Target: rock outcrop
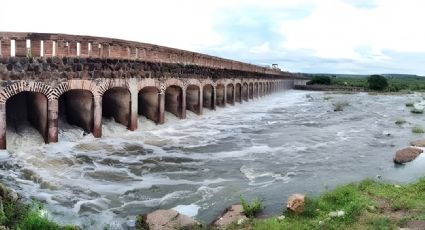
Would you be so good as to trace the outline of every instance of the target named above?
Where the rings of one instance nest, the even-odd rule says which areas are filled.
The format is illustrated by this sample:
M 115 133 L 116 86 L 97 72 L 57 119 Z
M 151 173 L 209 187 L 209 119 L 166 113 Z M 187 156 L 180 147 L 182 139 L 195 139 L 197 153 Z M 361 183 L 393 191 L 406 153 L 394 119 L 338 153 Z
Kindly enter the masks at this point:
M 394 158 L 394 162 L 398 164 L 401 164 L 412 161 L 413 160 L 423 152 L 423 150 L 418 148 L 410 147 L 409 147 L 397 151 Z
M 227 208 L 220 217 L 215 220 L 212 225 L 215 227 L 219 229 L 226 229 L 226 227 L 233 223 L 240 223 L 246 220 L 247 218 L 245 214 L 243 213 L 243 209 L 242 205 L 238 204 L 236 204 Z
M 411 147 L 412 146 L 421 147 L 425 147 L 425 139 L 420 139 L 422 140 L 417 140 L 410 142 Z
M 197 229 L 200 224 L 195 220 L 174 210 L 170 209 L 171 210 L 157 210 L 147 214 L 137 216 L 136 229 L 162 230 L 186 229 Z
M 288 210 L 293 212 L 295 213 L 299 213 L 303 212 L 305 203 L 305 196 L 301 194 L 294 194 L 289 197 L 287 202 L 287 206 L 286 206 Z

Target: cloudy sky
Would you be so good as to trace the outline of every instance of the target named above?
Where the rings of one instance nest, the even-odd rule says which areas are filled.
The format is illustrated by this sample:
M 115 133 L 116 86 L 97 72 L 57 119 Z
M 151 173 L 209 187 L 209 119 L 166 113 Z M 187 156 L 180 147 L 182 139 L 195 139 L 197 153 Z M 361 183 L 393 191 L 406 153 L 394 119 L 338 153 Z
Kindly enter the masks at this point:
M 405 73 L 425 75 L 425 1 L 421 0 L 203 0 L 123 0 L 119 1 L 105 0 L 74 0 L 70 1 L 54 0 L 0 0 L 0 31 L 22 31 L 64 33 L 113 37 L 157 44 L 200 52 L 262 65 L 278 64 L 283 69 L 295 72 L 359 73 L 363 74 L 382 73 Z

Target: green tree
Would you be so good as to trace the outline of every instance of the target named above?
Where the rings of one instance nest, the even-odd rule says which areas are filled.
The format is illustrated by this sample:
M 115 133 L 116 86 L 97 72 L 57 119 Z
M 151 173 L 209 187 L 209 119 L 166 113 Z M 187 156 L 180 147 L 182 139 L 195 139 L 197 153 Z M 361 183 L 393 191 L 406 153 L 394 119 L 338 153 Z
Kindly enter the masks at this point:
M 314 76 L 310 82 L 309 84 L 313 84 L 330 85 L 331 83 L 331 78 L 328 76 Z
M 373 90 L 383 90 L 387 88 L 388 87 L 388 83 L 387 79 L 383 76 L 379 75 L 370 75 L 367 80 L 369 88 Z

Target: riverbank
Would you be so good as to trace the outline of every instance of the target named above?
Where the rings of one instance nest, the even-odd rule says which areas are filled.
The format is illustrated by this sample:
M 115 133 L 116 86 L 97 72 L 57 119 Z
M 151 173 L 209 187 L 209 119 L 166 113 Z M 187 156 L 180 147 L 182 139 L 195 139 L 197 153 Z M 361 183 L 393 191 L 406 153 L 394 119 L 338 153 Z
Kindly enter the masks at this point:
M 50 220 L 44 209 L 43 209 L 41 204 L 34 202 L 31 204 L 22 200 L 20 196 L 17 193 L 0 183 L 0 230 L 12 229 L 33 230 L 45 229 L 46 230 L 76 230 L 80 228 L 70 225 L 62 226 Z
M 282 216 L 263 219 L 252 219 L 241 225 L 234 224 L 227 229 L 256 229 L 260 230 L 281 229 L 395 229 L 399 228 L 418 229 L 425 229 L 425 177 L 414 183 L 405 185 L 391 184 L 369 179 L 367 179 L 359 183 L 353 183 L 340 186 L 333 190 L 322 194 L 318 197 L 306 197 L 304 209 L 300 214 L 294 214 L 288 211 L 284 210 Z

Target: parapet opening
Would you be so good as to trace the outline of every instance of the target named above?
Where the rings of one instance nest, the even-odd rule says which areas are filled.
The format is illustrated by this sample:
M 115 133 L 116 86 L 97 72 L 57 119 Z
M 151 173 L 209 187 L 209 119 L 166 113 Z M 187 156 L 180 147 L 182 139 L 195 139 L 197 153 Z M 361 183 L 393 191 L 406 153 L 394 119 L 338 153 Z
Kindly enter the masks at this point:
M 82 128 L 86 133 L 90 133 L 93 128 L 94 106 L 94 100 L 93 95 L 90 91 L 86 90 L 78 89 L 74 89 L 66 92 L 59 97 L 59 111 L 58 115 L 59 121 L 59 129 L 62 130 L 66 128 L 72 128 L 68 125 L 73 125 Z
M 219 106 L 225 106 L 225 89 L 224 85 L 220 84 L 218 86 L 217 84 L 216 91 L 216 105 Z
M 8 134 L 18 135 L 17 141 L 24 140 L 18 136 L 21 136 L 28 135 L 33 133 L 30 129 L 37 130 L 43 140 L 46 141 L 47 135 L 47 97 L 41 93 L 35 92 L 24 91 L 17 94 L 9 98 L 6 102 L 6 125 Z
M 165 96 L 165 110 L 173 114 L 179 118 L 183 118 L 182 93 L 183 95 L 182 90 L 179 86 L 172 85 L 174 86 L 170 86 L 166 89 Z
M 16 51 L 15 47 L 16 49 L 16 41 L 12 39 L 11 42 L 10 50 L 11 48 L 10 53 L 11 57 L 15 57 L 16 55 L 15 49 Z
M 138 96 L 138 114 L 144 116 L 148 119 L 158 124 L 160 122 L 159 103 L 159 92 L 157 88 L 155 87 L 144 87 L 143 89 L 139 91 Z
M 210 110 L 214 109 L 213 101 L 214 99 L 214 93 L 213 88 L 211 84 L 206 84 L 208 85 L 204 85 L 203 90 L 203 107 L 205 108 L 212 109 Z
M 200 96 L 201 98 L 200 92 L 200 88 L 196 85 L 189 85 L 186 90 L 186 109 L 195 113 L 198 115 L 202 114 L 201 113 Z
M 130 123 L 131 101 L 131 96 L 129 90 L 125 88 L 121 87 L 116 87 L 109 89 L 103 94 L 102 101 L 102 116 L 106 118 L 113 118 L 116 122 L 121 124 L 129 128 Z

